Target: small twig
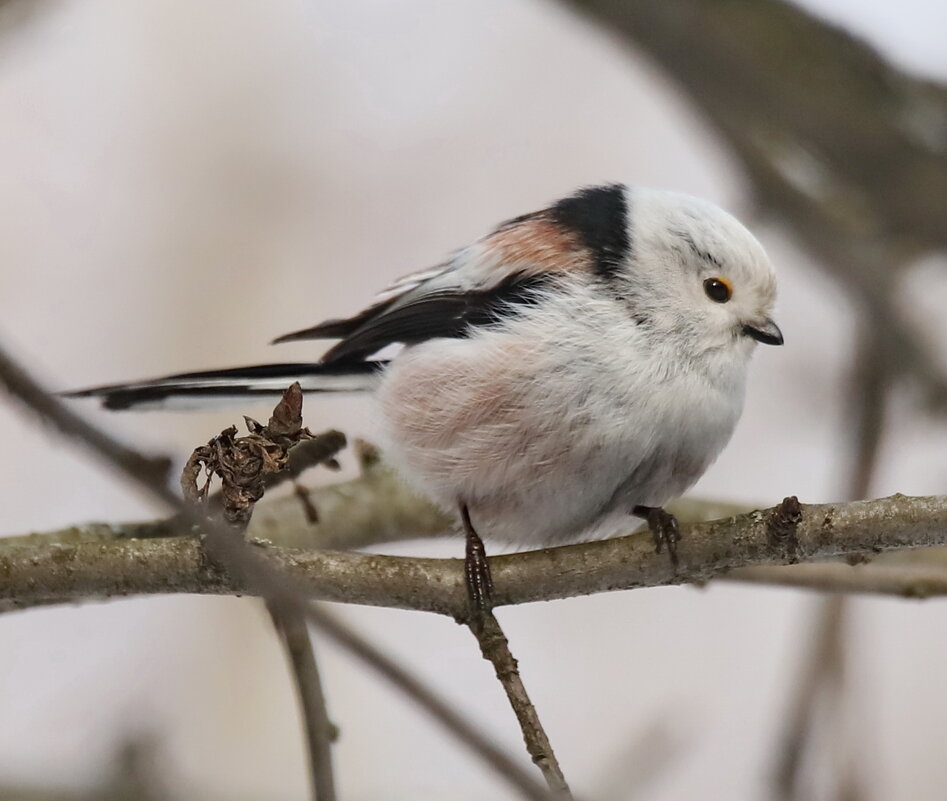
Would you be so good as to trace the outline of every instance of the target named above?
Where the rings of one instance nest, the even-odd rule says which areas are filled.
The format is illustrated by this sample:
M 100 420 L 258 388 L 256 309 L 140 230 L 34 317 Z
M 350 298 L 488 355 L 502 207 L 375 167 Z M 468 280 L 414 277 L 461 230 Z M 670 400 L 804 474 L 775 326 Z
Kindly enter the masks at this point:
M 346 446 L 346 437 L 342 432 L 330 429 L 309 439 L 297 440 L 288 452 L 284 461 L 279 470 L 272 472 L 265 472 L 262 478 L 262 487 L 267 492 L 289 481 L 296 482 L 300 475 L 308 469 L 321 465 L 338 470 L 338 464 L 335 460 L 336 455 Z M 223 494 L 219 491 L 208 496 L 207 501 L 208 505 L 213 508 L 220 506 L 223 502 Z M 313 516 L 312 511 L 306 510 L 307 523 L 313 524 L 318 522 L 318 515 Z M 179 526 L 157 536 L 166 536 L 180 533 L 181 527 Z M 192 454 L 191 460 L 195 460 L 197 453 Z M 317 507 L 310 500 L 313 510 Z
M 311 497 L 309 489 L 297 481 L 293 481 L 293 494 L 299 502 L 307 521 L 311 524 L 315 524 L 319 522 L 319 515 L 318 510 Z
M 335 459 L 336 455 L 346 447 L 347 441 L 345 436 L 342 432 L 335 430 L 328 430 L 307 441 L 300 442 L 289 452 L 287 464 L 283 470 L 267 479 L 266 488 L 270 490 L 287 480 L 297 480 L 302 473 L 311 468 L 321 465 L 337 470 L 339 466 Z
M 543 775 L 554 797 L 563 801 L 571 801 L 572 795 L 546 733 L 539 719 L 538 714 L 528 695 L 519 672 L 517 660 L 512 656 L 507 639 L 494 615 L 488 612 L 481 621 L 482 625 L 470 625 L 469 628 L 478 641 L 483 657 L 491 663 L 517 718 L 528 753 Z
M 307 618 L 338 645 L 362 660 L 423 708 L 458 740 L 465 745 L 499 776 L 504 779 L 524 797 L 533 801 L 550 801 L 547 791 L 490 740 L 443 700 L 431 691 L 414 676 L 336 619 L 319 609 L 309 606 L 307 610 Z
M 166 470 L 158 474 L 152 461 L 123 446 L 103 431 L 89 424 L 46 392 L 35 380 L 0 347 L 0 383 L 30 411 L 69 437 L 79 442 L 119 473 L 131 479 L 149 494 L 178 512 L 193 525 L 199 526 L 206 537 L 206 545 L 212 557 L 225 565 L 233 578 L 269 600 L 293 610 L 304 616 L 325 635 L 371 667 L 424 709 L 495 772 L 525 797 L 534 801 L 549 801 L 545 789 L 482 733 L 409 672 L 327 613 L 306 604 L 301 589 L 249 550 L 247 545 L 218 523 L 204 519 L 172 492 L 165 479 Z
M 336 801 L 331 746 L 337 735 L 336 727 L 329 719 L 324 695 L 312 643 L 305 620 L 293 610 L 283 610 L 271 603 L 267 603 L 268 611 L 285 647 L 293 674 L 307 738 L 310 769 L 314 801 Z
M 249 417 L 244 417 L 249 434 L 237 437 L 237 427 L 230 426 L 206 444 L 195 449 L 183 469 L 180 483 L 185 499 L 194 505 L 208 501 L 210 479 L 214 474 L 221 479 L 221 490 L 217 495 L 224 520 L 242 534 L 249 523 L 256 505 L 268 487 L 278 483 L 278 476 L 290 470 L 290 455 L 295 447 L 316 437 L 302 425 L 303 394 L 299 383 L 295 382 L 283 394 L 267 424 L 263 425 Z M 319 453 L 328 452 L 331 457 L 344 443 L 344 438 L 330 431 L 329 446 L 335 449 L 327 451 L 323 442 Z M 208 479 L 199 487 L 198 479 L 203 472 Z

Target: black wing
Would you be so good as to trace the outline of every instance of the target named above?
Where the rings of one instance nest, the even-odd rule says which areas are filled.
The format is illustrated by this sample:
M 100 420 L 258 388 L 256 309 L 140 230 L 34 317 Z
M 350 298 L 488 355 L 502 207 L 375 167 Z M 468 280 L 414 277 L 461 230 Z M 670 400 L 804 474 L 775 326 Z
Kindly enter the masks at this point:
M 538 290 L 550 279 L 543 275 L 514 275 L 488 290 L 472 291 L 448 289 L 425 292 L 411 298 L 412 293 L 383 301 L 348 319 L 328 321 L 312 328 L 281 337 L 275 342 L 341 337 L 341 341 L 326 352 L 321 361 L 322 365 L 358 363 L 392 343 L 412 344 L 438 337 L 455 338 L 465 337 L 473 328 L 494 324 L 526 305 L 535 304 L 539 297 Z

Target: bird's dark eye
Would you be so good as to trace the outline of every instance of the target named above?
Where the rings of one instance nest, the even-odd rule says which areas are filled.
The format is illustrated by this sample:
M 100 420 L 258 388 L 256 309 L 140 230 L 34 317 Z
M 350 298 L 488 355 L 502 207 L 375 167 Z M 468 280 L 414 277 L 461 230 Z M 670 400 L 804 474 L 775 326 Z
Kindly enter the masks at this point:
M 716 277 L 712 277 L 705 280 L 703 284 L 707 296 L 712 300 L 718 303 L 724 303 L 730 300 L 732 293 L 732 288 L 729 282 L 724 279 Z

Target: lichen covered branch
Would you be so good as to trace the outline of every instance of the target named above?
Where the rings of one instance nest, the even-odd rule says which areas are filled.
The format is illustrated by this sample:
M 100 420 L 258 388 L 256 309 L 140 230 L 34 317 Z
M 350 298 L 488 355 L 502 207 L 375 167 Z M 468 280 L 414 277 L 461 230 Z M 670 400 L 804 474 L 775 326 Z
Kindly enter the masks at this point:
M 643 534 L 490 558 L 497 605 L 518 604 L 623 589 L 703 582 L 723 577 L 740 568 L 842 558 L 860 558 L 885 551 L 947 545 L 947 496 L 911 497 L 896 495 L 887 498 L 841 504 L 799 505 L 798 515 L 787 515 L 785 505 L 725 519 L 682 526 L 680 565 L 676 571 L 654 549 L 649 536 Z M 0 544 L 0 600 L 22 607 L 52 602 L 65 603 L 120 595 L 173 593 L 250 594 L 253 588 L 214 567 L 199 540 L 184 537 L 55 544 Z M 302 585 L 313 599 L 428 611 L 461 618 L 467 606 L 461 560 L 398 557 L 364 553 L 259 547 L 257 552 Z M 840 572 L 868 568 L 843 566 L 824 567 Z M 789 583 L 792 573 L 782 573 L 781 583 Z

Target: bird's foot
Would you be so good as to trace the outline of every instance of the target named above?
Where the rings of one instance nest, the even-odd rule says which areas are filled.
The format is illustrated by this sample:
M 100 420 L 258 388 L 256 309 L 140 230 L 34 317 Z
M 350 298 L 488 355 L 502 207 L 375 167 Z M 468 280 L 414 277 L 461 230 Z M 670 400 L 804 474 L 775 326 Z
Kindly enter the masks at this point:
M 667 512 L 661 507 L 639 506 L 633 507 L 633 514 L 644 519 L 647 523 L 654 539 L 656 553 L 660 553 L 666 546 L 671 565 L 676 569 L 679 563 L 677 545 L 681 539 L 678 522 L 675 516 Z
M 493 586 L 489 563 L 486 554 L 484 544 L 471 523 L 467 505 L 462 505 L 461 511 L 466 537 L 466 547 L 464 567 L 468 598 L 468 624 L 477 631 L 482 630 L 486 618 L 492 613 L 493 603 Z

